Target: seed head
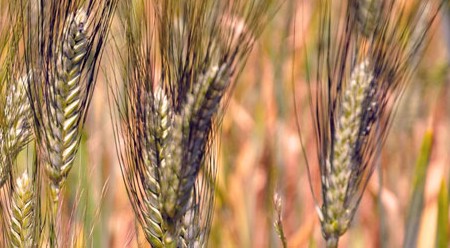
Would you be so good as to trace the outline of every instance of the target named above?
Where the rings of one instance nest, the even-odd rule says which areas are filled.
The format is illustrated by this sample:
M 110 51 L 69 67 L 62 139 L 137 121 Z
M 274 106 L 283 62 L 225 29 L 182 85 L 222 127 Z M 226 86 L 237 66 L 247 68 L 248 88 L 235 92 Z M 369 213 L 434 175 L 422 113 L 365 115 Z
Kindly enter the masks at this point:
M 388 132 L 393 111 L 416 65 L 428 38 L 429 28 L 444 1 L 438 0 L 416 1 L 412 9 L 406 8 L 405 3 L 393 0 L 371 1 L 348 0 L 345 15 L 331 15 L 331 1 L 324 0 L 321 6 L 320 39 L 317 75 L 317 90 L 313 97 L 313 117 L 317 136 L 318 152 L 318 159 L 320 167 L 322 191 L 322 207 L 317 207 L 322 227 L 322 231 L 329 247 L 336 247 L 340 236 L 346 232 L 357 209 L 367 183 L 375 167 L 375 163 Z M 333 23 L 343 23 L 343 28 L 333 27 Z M 336 20 L 332 18 L 345 16 L 344 20 Z M 422 23 L 418 28 L 417 23 Z

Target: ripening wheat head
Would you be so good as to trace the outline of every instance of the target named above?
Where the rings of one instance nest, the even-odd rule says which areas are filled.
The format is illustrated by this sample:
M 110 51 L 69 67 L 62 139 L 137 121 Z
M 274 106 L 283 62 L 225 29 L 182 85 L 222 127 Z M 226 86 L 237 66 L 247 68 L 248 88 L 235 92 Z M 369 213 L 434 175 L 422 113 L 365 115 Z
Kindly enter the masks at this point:
M 7 84 L 2 89 L 0 100 L 0 104 L 5 107 L 0 109 L 0 188 L 4 184 L 10 175 L 11 168 L 16 156 L 20 151 L 28 142 L 31 136 L 31 129 L 29 121 L 31 114 L 29 103 L 26 94 L 26 81 L 30 78 L 26 74 L 25 76 L 5 82 Z
M 25 171 L 16 181 L 14 187 L 14 191 L 12 196 L 10 214 L 10 231 L 11 247 L 32 247 L 36 245 L 34 237 L 35 237 L 35 211 L 35 192 L 33 184 Z
M 116 143 L 124 148 L 120 156 L 124 179 L 133 208 L 148 240 L 154 247 L 175 246 L 191 247 L 204 246 L 207 240 L 214 197 L 215 172 L 214 139 L 228 94 L 233 84 L 233 78 L 241 70 L 250 50 L 264 25 L 268 20 L 270 10 L 273 4 L 271 0 L 255 1 L 217 1 L 213 0 L 199 1 L 195 0 L 181 1 L 170 0 L 166 1 L 142 1 L 124 2 L 121 15 L 126 37 L 125 41 L 127 50 L 123 60 L 123 70 L 122 79 L 125 85 L 123 98 L 119 97 L 120 91 L 116 96 L 122 122 L 116 129 L 122 136 Z
M 374 169 L 376 160 L 388 132 L 393 110 L 409 80 L 429 36 L 429 29 L 444 1 L 439 0 L 413 1 L 378 0 L 350 0 L 342 2 L 343 12 L 333 12 L 331 6 L 333 1 L 325 0 L 321 2 L 320 40 L 318 57 L 317 86 L 313 95 L 313 109 L 318 148 L 318 159 L 320 167 L 322 192 L 322 206 L 318 208 L 323 234 L 329 247 L 336 247 L 340 236 L 346 232 L 357 208 L 365 187 Z
M 116 0 L 93 0 L 83 1 L 53 0 L 35 1 L 23 3 L 26 20 L 26 26 L 24 34 L 26 54 L 25 58 L 27 69 L 32 75 L 28 85 L 30 102 L 33 114 L 33 120 L 40 166 L 44 169 L 49 180 L 51 197 L 54 203 L 58 202 L 60 189 L 72 166 L 80 142 L 80 134 L 95 84 L 95 79 L 102 50 L 114 8 Z
M 16 197 L 15 193 L 23 189 L 22 193 L 22 203 L 26 203 L 32 196 L 25 193 L 24 184 L 14 184 L 14 179 L 17 171 L 16 160 L 17 155 L 27 144 L 31 138 L 31 129 L 29 119 L 31 116 L 31 112 L 27 97 L 26 85 L 30 75 L 23 73 L 23 55 L 19 49 L 22 38 L 21 30 L 23 28 L 19 13 L 20 8 L 18 3 L 14 1 L 0 1 L 0 73 L 0 183 L 0 214 L 2 217 L 0 223 L 0 242 L 2 247 L 9 247 L 14 246 L 13 241 L 17 241 L 17 236 L 12 229 L 17 231 L 24 230 L 19 236 L 23 234 L 23 238 L 19 237 L 20 240 L 29 239 L 34 228 L 20 228 L 28 225 L 31 216 L 27 214 L 29 209 L 20 203 L 20 197 Z M 32 241 L 27 243 L 27 247 L 31 247 Z M 25 218 L 14 218 L 14 216 L 18 217 L 20 215 Z M 21 212 L 20 207 L 25 211 Z
M 30 109 L 28 101 L 26 97 L 26 83 L 28 79 L 28 75 L 22 75 L 23 57 L 19 52 L 19 43 L 21 39 L 21 26 L 17 14 L 17 4 L 10 2 L 6 4 L 2 3 L 0 13 L 5 20 L 1 20 L 2 24 L 0 32 L 0 92 L 0 123 L 0 188 L 4 185 L 10 175 L 12 164 L 16 156 L 20 151 L 29 141 L 31 134 L 31 129 L 29 125 Z

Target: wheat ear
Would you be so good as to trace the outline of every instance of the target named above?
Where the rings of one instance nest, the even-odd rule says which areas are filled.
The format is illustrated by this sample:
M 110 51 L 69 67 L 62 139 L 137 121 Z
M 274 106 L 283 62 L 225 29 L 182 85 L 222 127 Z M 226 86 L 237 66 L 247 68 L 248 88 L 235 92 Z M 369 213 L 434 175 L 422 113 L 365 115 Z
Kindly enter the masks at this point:
M 3 111 L 4 118 L 3 122 L 0 126 L 0 147 L 1 151 L 0 172 L 0 188 L 5 183 L 9 175 L 11 164 L 17 154 L 28 142 L 31 136 L 31 129 L 29 121 L 31 114 L 30 106 L 26 94 L 26 85 L 25 81 L 32 75 L 27 75 L 14 82 L 6 86 L 7 89 L 5 102 Z
M 146 209 L 143 213 L 144 220 L 143 224 L 146 237 L 149 242 L 155 247 L 164 247 L 174 243 L 174 238 L 166 232 L 166 226 L 163 219 L 161 208 L 162 208 L 161 195 L 161 180 L 160 169 L 166 167 L 166 162 L 172 154 L 169 154 L 168 146 L 171 135 L 171 122 L 172 115 L 168 100 L 162 88 L 158 87 L 153 94 L 151 92 L 147 97 L 148 102 L 146 114 L 147 122 L 146 135 L 147 139 L 145 149 L 143 150 L 145 167 L 145 181 L 144 185 L 147 197 L 145 200 Z
M 145 232 L 147 240 L 155 247 L 191 247 L 202 246 L 206 244 L 210 226 L 214 199 L 215 165 L 211 149 L 220 123 L 227 97 L 232 88 L 232 78 L 242 67 L 261 29 L 268 20 L 273 1 L 269 0 L 259 1 L 182 1 L 169 0 L 144 2 L 145 8 L 133 2 L 124 2 L 123 16 L 128 52 L 123 72 L 126 91 L 123 106 L 120 89 L 115 95 L 123 125 L 115 130 L 122 132 L 124 139 L 124 150 L 120 155 L 122 171 L 128 194 L 136 215 Z M 116 139 L 117 144 L 121 145 L 122 140 Z
M 331 27 L 332 19 L 331 7 L 333 1 L 325 0 L 321 9 L 320 36 L 321 42 L 330 43 L 324 46 L 319 46 L 318 67 L 317 75 L 318 85 L 313 102 L 313 117 L 316 131 L 318 156 L 321 176 L 322 196 L 322 207 L 316 206 L 321 223 L 323 235 L 328 247 L 337 247 L 340 236 L 346 232 L 358 207 L 367 184 L 375 168 L 382 147 L 388 132 L 396 105 L 422 53 L 421 48 L 425 45 L 428 38 L 427 34 L 432 23 L 443 3 L 441 0 L 416 1 L 411 10 L 406 11 L 404 3 L 392 0 L 375 1 L 369 0 L 350 0 L 346 2 L 344 29 Z M 343 16 L 335 15 L 338 19 Z
M 188 94 L 186 104 L 174 123 L 174 135 L 173 140 L 170 145 L 172 157 L 164 174 L 168 182 L 165 188 L 165 194 L 167 197 L 164 201 L 165 210 L 171 218 L 176 218 L 176 215 L 184 212 L 188 205 L 193 187 L 200 169 L 205 150 L 210 128 L 213 115 L 217 112 L 221 98 L 229 81 L 223 78 L 223 70 L 219 70 L 217 66 L 212 66 L 200 79 L 192 93 Z M 184 151 L 187 157 L 182 158 Z M 183 146 L 186 150 L 181 150 Z
M 59 64 L 57 80 L 54 89 L 54 100 L 50 106 L 51 116 L 48 121 L 47 143 L 46 143 L 49 153 L 49 162 L 46 167 L 47 173 L 52 182 L 51 189 L 52 200 L 58 203 L 60 189 L 63 182 L 70 170 L 79 145 L 80 133 L 82 97 L 80 91 L 80 87 L 81 67 L 87 52 L 87 43 L 85 26 L 87 17 L 85 12 L 81 10 L 74 15 L 68 18 L 65 28 L 64 37 L 61 54 L 58 56 Z
M 192 95 L 188 97 L 187 103 L 181 113 L 175 115 L 162 88 L 158 87 L 155 92 L 148 109 L 153 110 L 147 112 L 149 117 L 147 121 L 149 130 L 148 134 L 149 140 L 147 150 L 151 153 L 145 156 L 148 163 L 147 167 L 145 187 L 147 191 L 147 213 L 143 213 L 145 219 L 144 228 L 148 239 L 154 246 L 159 247 L 164 244 L 166 246 L 172 246 L 177 244 L 182 226 L 186 223 L 191 223 L 194 218 L 197 199 L 193 191 L 193 185 L 196 181 L 195 167 L 200 168 L 200 161 L 194 166 L 185 166 L 192 162 L 187 158 L 183 158 L 183 149 L 190 125 L 195 121 L 195 125 L 199 125 L 201 117 L 208 119 L 208 115 L 212 115 L 217 107 L 218 101 L 214 101 L 212 95 L 217 97 L 220 93 L 206 93 L 217 76 L 218 68 L 214 66 L 207 74 L 202 77 Z M 204 143 L 205 135 L 205 131 L 197 131 L 195 145 Z M 190 217 L 182 217 L 187 211 Z M 203 104 L 208 104 L 209 108 L 205 108 Z M 193 117 L 193 112 L 198 114 Z M 214 92 L 218 91 L 216 86 Z M 204 149 L 202 146 L 197 149 Z M 194 151 L 191 146 L 190 151 Z
M 34 228 L 35 205 L 34 200 L 33 185 L 26 172 L 16 180 L 15 186 L 12 199 L 10 219 L 11 221 L 10 229 L 11 235 L 11 247 L 22 247 L 20 248 L 32 247 L 34 243 L 34 239 L 33 235 L 35 231 Z
M 328 203 L 327 207 L 322 213 L 322 226 L 325 237 L 327 237 L 328 242 L 332 243 L 336 242 L 341 235 L 346 232 L 352 217 L 352 211 L 348 210 L 345 205 L 347 190 L 352 167 L 351 162 L 352 154 L 355 149 L 356 142 L 360 133 L 361 117 L 362 111 L 368 111 L 362 107 L 371 82 L 373 78 L 370 71 L 368 61 L 364 61 L 357 66 L 353 71 L 349 82 L 343 90 L 343 95 L 340 104 L 340 108 L 337 121 L 337 126 L 335 132 L 333 152 L 327 162 L 327 173 L 322 179 L 322 184 L 326 189 L 325 201 Z

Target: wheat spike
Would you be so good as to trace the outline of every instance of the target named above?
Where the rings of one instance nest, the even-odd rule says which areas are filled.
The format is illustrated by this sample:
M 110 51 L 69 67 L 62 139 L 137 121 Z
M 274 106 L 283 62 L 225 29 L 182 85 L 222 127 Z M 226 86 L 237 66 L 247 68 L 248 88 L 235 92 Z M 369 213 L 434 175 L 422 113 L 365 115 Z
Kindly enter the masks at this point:
M 57 80 L 54 89 L 54 100 L 50 106 L 50 112 L 51 116 L 48 122 L 47 142 L 47 147 L 49 151 L 49 162 L 46 167 L 49 176 L 52 182 L 51 191 L 53 200 L 58 202 L 58 197 L 61 185 L 70 170 L 77 151 L 80 137 L 81 99 L 80 87 L 81 67 L 87 52 L 87 43 L 85 26 L 87 17 L 85 11 L 79 10 L 76 14 L 69 17 L 65 26 L 64 39 L 61 53 L 58 58 L 59 64 Z
M 322 233 L 327 243 L 327 247 L 337 247 L 340 236 L 346 232 L 358 207 L 367 184 L 374 170 L 389 129 L 395 108 L 422 53 L 421 48 L 426 44 L 430 27 L 444 1 L 439 0 L 415 1 L 408 10 L 405 3 L 392 0 L 375 1 L 371 0 L 348 0 L 342 14 L 335 15 L 331 11 L 332 1 L 325 0 L 321 8 L 320 36 L 321 42 L 331 42 L 327 45 L 320 46 L 317 73 L 317 92 L 310 92 L 314 97 L 312 108 L 316 134 L 318 155 L 321 177 L 322 205 L 317 201 L 316 207 L 322 227 Z M 346 17 L 343 23 L 344 30 L 337 28 L 340 22 L 342 17 Z
M 32 247 L 34 243 L 33 235 L 35 231 L 34 221 L 35 211 L 34 213 L 35 206 L 33 192 L 33 185 L 26 172 L 22 174 L 22 176 L 17 179 L 14 190 L 11 207 L 11 224 L 10 228 L 11 234 L 11 246 L 14 247 L 22 247 L 20 248 Z
M 164 202 L 165 206 L 165 210 L 171 218 L 176 218 L 176 215 L 184 212 L 187 207 L 196 178 L 201 165 L 206 143 L 209 133 L 208 129 L 211 124 L 211 117 L 216 113 L 219 106 L 220 100 L 229 81 L 222 78 L 223 70 L 219 70 L 217 66 L 213 66 L 201 77 L 192 94 L 188 95 L 187 102 L 183 110 L 174 125 L 174 136 L 170 145 L 172 154 L 171 159 L 165 174 L 168 182 L 166 192 L 167 198 Z M 188 157 L 183 158 L 181 147 L 182 142 L 186 142 L 187 152 Z
M 62 231 L 62 222 L 61 217 L 58 213 L 61 196 L 60 192 L 71 169 L 80 143 L 81 133 L 92 97 L 103 49 L 117 2 L 117 0 L 100 0 L 72 1 L 62 0 L 60 1 L 39 1 L 34 4 L 23 5 L 22 9 L 25 17 L 24 42 L 25 66 L 33 72 L 33 76 L 28 85 L 28 95 L 32 112 L 32 119 L 36 142 L 36 159 L 34 165 L 34 172 L 45 174 L 46 183 L 39 186 L 44 187 L 45 197 L 48 204 L 44 205 L 46 220 L 41 228 L 43 232 L 43 240 L 48 238 L 49 245 L 53 247 L 64 240 L 59 235 Z
M 346 87 L 343 91 L 342 101 L 340 103 L 340 111 L 338 116 L 337 125 L 334 141 L 334 147 L 332 155 L 327 162 L 327 170 L 328 174 L 324 177 L 322 184 L 325 185 L 326 191 L 325 200 L 328 204 L 322 213 L 324 217 L 322 221 L 323 231 L 326 237 L 340 237 L 347 229 L 351 219 L 351 211 L 347 211 L 345 204 L 347 189 L 352 168 L 351 163 L 352 152 L 354 151 L 356 142 L 358 138 L 361 122 L 361 115 L 362 111 L 366 111 L 362 106 L 371 82 L 373 78 L 370 71 L 368 61 L 364 61 L 357 66 L 352 73 L 351 79 Z
M 32 75 L 27 75 L 22 77 L 18 80 L 6 86 L 7 89 L 5 102 L 3 112 L 4 119 L 0 126 L 0 147 L 1 151 L 0 172 L 0 187 L 4 184 L 9 174 L 11 164 L 17 154 L 28 142 L 31 136 L 31 129 L 29 121 L 31 114 L 30 106 L 26 94 L 26 81 Z
M 163 218 L 161 210 L 161 182 L 160 169 L 166 167 L 166 161 L 170 155 L 168 148 L 169 140 L 171 136 L 171 131 L 172 115 L 168 100 L 162 88 L 158 87 L 153 94 L 151 92 L 147 98 L 151 104 L 147 104 L 146 118 L 148 126 L 146 131 L 148 140 L 144 149 L 145 173 L 145 188 L 147 197 L 145 200 L 147 210 L 143 213 L 144 221 L 143 225 L 147 240 L 155 247 L 163 247 L 168 244 L 173 243 L 172 239 L 167 237 Z
M 210 161 L 212 154 L 211 150 L 227 98 L 233 83 L 232 78 L 242 67 L 255 40 L 264 25 L 269 19 L 268 15 L 273 4 L 272 0 L 256 1 L 215 1 L 211 0 L 199 1 L 181 1 L 169 0 L 165 1 L 124 2 L 122 15 L 128 48 L 122 76 L 125 83 L 126 93 L 122 96 L 120 89 L 114 95 L 119 107 L 119 114 L 123 122 L 120 129 L 116 125 L 116 131 L 122 132 L 124 148 L 120 155 L 122 171 L 128 194 L 138 220 L 146 233 L 147 239 L 153 246 L 180 247 L 205 246 L 208 237 L 214 199 L 215 163 Z M 202 183 L 199 178 L 203 173 L 206 179 Z M 168 103 L 161 104 L 161 94 Z M 116 139 L 119 148 L 122 144 L 122 140 Z

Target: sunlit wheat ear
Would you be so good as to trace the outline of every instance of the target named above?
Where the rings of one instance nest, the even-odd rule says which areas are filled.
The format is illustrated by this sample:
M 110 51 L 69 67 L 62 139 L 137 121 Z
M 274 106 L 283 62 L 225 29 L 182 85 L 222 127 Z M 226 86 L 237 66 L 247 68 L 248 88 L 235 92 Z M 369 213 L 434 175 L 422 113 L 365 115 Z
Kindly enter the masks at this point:
M 35 209 L 35 205 L 33 193 L 33 184 L 28 176 L 26 171 L 23 175 L 16 180 L 15 186 L 12 198 L 10 218 L 11 224 L 10 223 L 11 241 L 11 247 L 19 247 L 23 248 L 28 247 L 33 247 L 34 243 L 34 238 L 35 228 L 34 223 Z
M 60 188 L 63 182 L 70 170 L 78 148 L 80 136 L 81 101 L 82 98 L 80 90 L 81 63 L 83 63 L 87 52 L 87 43 L 85 26 L 87 17 L 85 12 L 81 10 L 69 17 L 65 26 L 61 52 L 58 58 L 58 67 L 55 87 L 51 88 L 54 99 L 49 107 L 50 113 L 48 119 L 44 120 L 47 124 L 46 141 L 47 139 L 46 147 L 49 153 L 49 160 L 46 166 L 47 173 L 52 182 L 51 191 L 53 201 L 58 202 Z
M 127 50 L 122 76 L 126 93 L 122 95 L 120 86 L 112 90 L 122 122 L 116 126 L 116 133 L 121 132 L 123 140 L 115 139 L 120 152 L 121 166 L 127 191 L 135 213 L 146 234 L 147 240 L 155 247 L 186 247 L 204 246 L 207 242 L 212 216 L 212 207 L 214 202 L 215 164 L 211 151 L 221 119 L 228 95 L 233 87 L 231 78 L 240 71 L 256 38 L 269 18 L 267 14 L 274 4 L 272 0 L 254 1 L 217 1 L 213 0 L 197 1 L 182 1 L 169 0 L 161 1 L 123 2 L 124 11 L 120 12 L 124 26 Z
M 321 218 L 322 226 L 325 237 L 332 242 L 347 231 L 354 209 L 349 209 L 346 201 L 349 183 L 352 167 L 352 158 L 357 140 L 360 133 L 362 111 L 366 111 L 363 107 L 363 103 L 368 93 L 373 77 L 369 68 L 368 61 L 364 61 L 358 65 L 353 71 L 349 82 L 344 88 L 342 92 L 342 98 L 339 103 L 337 119 L 335 120 L 336 124 L 332 153 L 326 163 L 326 174 L 322 176 L 322 184 L 325 190 L 325 203 L 322 209 Z
M 184 212 L 187 207 L 196 178 L 201 165 L 203 156 L 205 151 L 205 145 L 209 135 L 208 128 L 211 123 L 211 118 L 217 111 L 220 100 L 224 93 L 229 80 L 222 76 L 224 72 L 214 65 L 205 74 L 201 76 L 192 93 L 188 94 L 186 103 L 181 114 L 175 117 L 172 141 L 170 145 L 171 149 L 171 155 L 167 169 L 163 169 L 167 184 L 164 203 L 166 213 L 172 218 L 179 219 L 176 215 Z M 191 139 L 188 144 L 187 138 Z M 184 153 L 187 157 L 182 157 Z
M 377 164 L 383 144 L 386 139 L 397 104 L 421 55 L 421 49 L 426 43 L 431 25 L 443 3 L 441 0 L 430 0 L 416 1 L 411 5 L 396 0 L 364 1 L 349 0 L 345 2 L 342 14 L 334 15 L 332 5 L 333 1 L 323 0 L 320 6 L 321 14 L 319 38 L 324 45 L 319 46 L 317 66 L 317 87 L 310 91 L 312 98 L 313 122 L 315 126 L 319 166 L 321 177 L 322 207 L 317 203 L 316 207 L 321 222 L 322 232 L 328 247 L 337 247 L 339 239 L 347 230 L 357 210 L 368 182 Z M 373 11 L 371 5 L 376 7 Z
M 28 142 L 32 134 L 30 124 L 31 112 L 29 103 L 26 94 L 26 82 L 31 75 L 26 75 L 18 80 L 6 86 L 6 97 L 4 107 L 1 111 L 3 111 L 4 120 L 2 122 L 0 129 L 0 147 L 1 151 L 0 158 L 1 156 L 0 167 L 0 188 L 5 182 L 11 169 L 10 167 L 12 162 L 17 154 Z
M 161 186 L 162 182 L 160 172 L 162 168 L 166 167 L 167 161 L 171 155 L 168 148 L 172 130 L 172 116 L 170 104 L 162 88 L 158 87 L 153 94 L 151 92 L 147 97 L 146 113 L 147 125 L 145 132 L 148 139 L 143 151 L 145 168 L 145 180 L 144 185 L 147 197 L 145 200 L 146 207 L 143 213 L 143 227 L 147 240 L 155 247 L 163 247 L 169 243 L 173 243 L 172 239 L 166 237 L 166 226 L 164 222 L 161 209 L 162 207 Z
M 197 198 L 194 197 L 194 185 L 197 179 L 197 173 L 203 161 L 195 160 L 194 164 L 192 159 L 198 156 L 196 148 L 200 150 L 205 148 L 199 146 L 204 145 L 207 138 L 208 133 L 204 125 L 208 125 L 211 115 L 215 113 L 218 103 L 216 97 L 223 93 L 223 86 L 210 87 L 214 84 L 224 84 L 213 81 L 218 79 L 218 67 L 212 67 L 205 75 L 201 76 L 192 93 L 187 96 L 186 103 L 181 112 L 172 116 L 171 115 L 156 113 L 155 116 L 159 118 L 161 123 L 167 123 L 173 126 L 164 128 L 167 138 L 165 138 L 167 150 L 163 156 L 165 159 L 160 168 L 162 178 L 161 185 L 163 216 L 168 228 L 165 238 L 165 243 L 178 242 L 181 228 L 184 222 L 194 220 L 195 212 L 194 210 Z M 196 139 L 192 145 L 188 145 L 187 139 L 191 134 Z M 159 97 L 155 97 L 155 105 L 165 106 L 170 103 L 161 104 L 157 102 Z M 190 241 L 193 236 L 198 237 L 198 235 L 193 234 L 185 238 Z M 188 211 L 190 217 L 182 217 Z M 193 126 L 202 128 L 196 130 Z M 185 235 L 189 234 L 185 228 Z

